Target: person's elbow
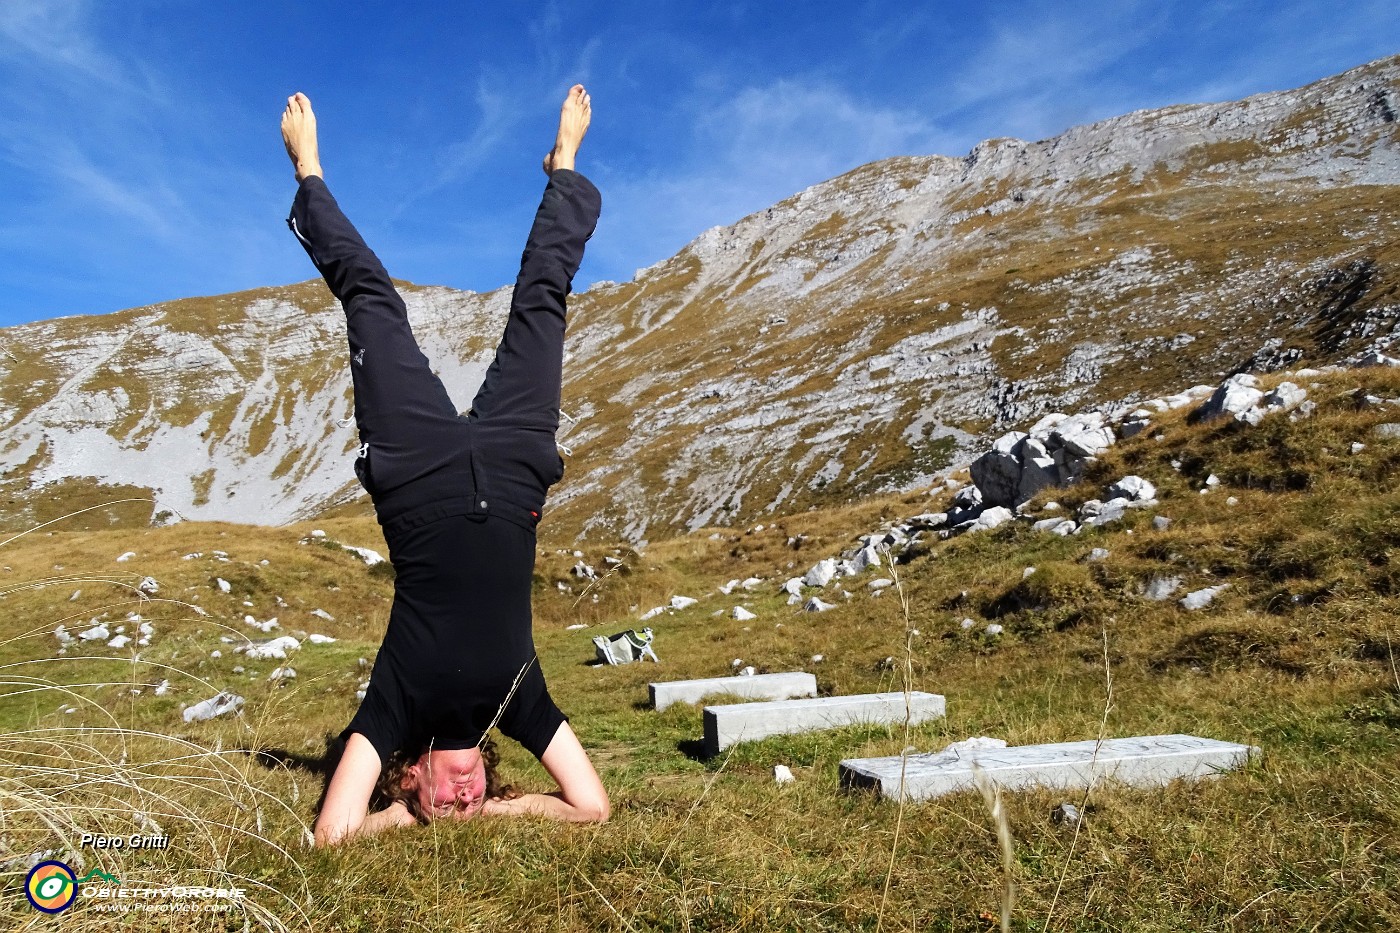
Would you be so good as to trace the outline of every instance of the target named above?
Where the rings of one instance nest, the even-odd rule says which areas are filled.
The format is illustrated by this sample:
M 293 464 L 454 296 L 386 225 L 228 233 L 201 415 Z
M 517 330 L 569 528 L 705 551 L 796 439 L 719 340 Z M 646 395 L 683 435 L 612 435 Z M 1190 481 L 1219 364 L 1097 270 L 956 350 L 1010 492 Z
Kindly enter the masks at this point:
M 576 806 L 581 822 L 606 823 L 611 817 L 611 807 L 609 798 L 605 790 L 580 806 Z

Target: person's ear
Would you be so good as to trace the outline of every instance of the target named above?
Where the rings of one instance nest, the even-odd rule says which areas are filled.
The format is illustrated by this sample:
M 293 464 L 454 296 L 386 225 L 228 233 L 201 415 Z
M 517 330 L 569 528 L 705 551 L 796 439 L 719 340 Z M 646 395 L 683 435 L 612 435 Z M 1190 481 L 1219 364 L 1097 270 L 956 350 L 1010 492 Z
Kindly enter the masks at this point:
M 420 765 L 416 763 L 406 769 L 400 781 L 400 788 L 404 790 L 409 790 L 415 788 L 418 784 L 421 771 Z

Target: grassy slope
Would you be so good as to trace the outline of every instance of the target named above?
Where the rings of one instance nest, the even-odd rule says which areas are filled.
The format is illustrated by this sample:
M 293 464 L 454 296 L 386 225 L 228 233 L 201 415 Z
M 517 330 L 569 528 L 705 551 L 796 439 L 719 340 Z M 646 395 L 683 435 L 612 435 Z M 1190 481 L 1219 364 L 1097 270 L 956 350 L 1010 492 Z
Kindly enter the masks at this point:
M 1384 929 L 1400 922 L 1395 844 L 1400 683 L 1390 645 L 1400 641 L 1398 442 L 1374 437 L 1373 425 L 1400 419 L 1400 407 L 1361 405 L 1351 390 L 1400 397 L 1400 373 L 1364 370 L 1326 378 L 1310 391 L 1320 411 L 1297 424 L 1277 415 L 1255 428 L 1192 424 L 1179 412 L 1106 456 L 1083 486 L 1053 493 L 1071 507 L 1129 471 L 1154 481 L 1171 528 L 1153 531 L 1150 511 L 1067 540 L 1017 526 L 937 544 L 898 570 L 902 591 L 871 598 L 862 580 L 846 582 L 854 597 L 827 614 L 797 614 L 774 595 L 776 585 L 888 520 L 938 507 L 942 498 L 915 495 L 793 515 L 748 532 L 707 530 L 636 553 L 588 547 L 588 562 L 619 552 L 627 566 L 587 588 L 568 574 L 578 558 L 545 535 L 538 568 L 537 643 L 553 691 L 598 762 L 615 800 L 615 817 L 605 828 L 494 821 L 411 830 L 326 853 L 301 847 L 320 784 L 297 756 L 314 758 L 353 712 L 360 657 L 372 657 L 388 609 L 389 578 L 330 545 L 300 542 L 311 526 L 271 529 L 191 524 L 149 531 L 40 532 L 0 547 L 1 641 L 0 858 L 73 844 L 81 830 L 126 834 L 140 829 L 134 805 L 172 836 L 167 852 L 84 854 L 131 885 L 237 878 L 254 896 L 253 924 L 318 929 L 987 930 L 1004 896 L 1001 857 L 987 804 L 974 792 L 904 808 L 837 788 L 837 762 L 846 757 L 899 753 L 903 730 L 857 729 L 745 744 L 718 761 L 691 757 L 702 730 L 699 708 L 644 709 L 647 681 L 725 674 L 736 657 L 763 670 L 812 669 L 827 694 L 915 687 L 948 696 L 948 720 L 915 728 L 906 742 L 923 751 L 976 734 L 1025 743 L 1182 731 L 1262 746 L 1264 757 L 1238 774 L 1154 790 L 1096 787 L 1078 835 L 1052 824 L 1052 807 L 1084 795 L 1023 791 L 1005 799 L 1014 848 L 1016 930 Z M 654 620 L 662 666 L 592 667 L 590 639 L 679 594 L 703 597 L 696 607 Z M 251 633 L 243 613 L 341 640 L 293 654 L 296 680 L 278 688 L 265 680 L 275 662 L 244 662 L 219 635 Z M 76 648 L 54 662 L 54 624 L 137 610 L 158 628 L 138 662 L 125 650 Z M 1230 582 L 1214 608 L 1196 613 L 1139 598 L 1138 587 L 1158 575 L 1181 576 L 1185 590 Z M 248 698 L 243 715 L 186 726 L 178 710 L 227 686 Z M 333 540 L 383 549 L 372 521 L 343 517 L 322 525 Z M 522 785 L 541 786 L 542 772 L 510 747 L 506 763 Z M 161 581 L 160 595 L 198 605 L 140 600 L 129 587 L 148 573 Z M 0 913 L 30 922 L 12 869 Z M 753 593 L 721 597 L 715 586 L 754 574 L 768 581 Z M 86 908 L 66 916 L 67 927 L 110 928 L 111 919 Z M 207 916 L 169 919 L 170 929 L 243 927 Z M 265 765 L 242 749 L 280 749 L 288 767 Z M 713 614 L 741 603 L 759 615 L 751 623 Z M 799 782 L 775 787 L 773 764 L 791 765 Z M 153 697 L 149 684 L 170 678 L 170 696 Z M 1212 472 L 1224 482 L 1206 496 L 1198 492 Z M 1094 546 L 1112 553 L 1098 564 L 1083 559 Z M 1001 637 L 982 633 L 993 619 L 1007 628 Z

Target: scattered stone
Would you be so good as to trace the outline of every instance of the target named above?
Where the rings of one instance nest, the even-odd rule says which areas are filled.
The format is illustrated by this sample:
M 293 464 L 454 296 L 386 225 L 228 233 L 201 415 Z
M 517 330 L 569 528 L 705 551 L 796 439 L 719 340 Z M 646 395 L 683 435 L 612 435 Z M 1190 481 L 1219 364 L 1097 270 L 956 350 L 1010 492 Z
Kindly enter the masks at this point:
M 167 680 L 162 680 L 159 685 L 156 686 L 153 692 L 155 696 L 163 696 L 168 694 L 170 689 L 170 682 Z
M 1100 562 L 1107 559 L 1111 554 L 1110 550 L 1100 547 L 1093 548 L 1086 559 L 1091 562 Z
M 107 640 L 111 638 L 113 634 L 105 623 L 100 623 L 80 633 L 78 637 L 86 641 Z
M 762 579 L 755 577 L 748 577 L 739 584 L 741 588 L 747 591 L 752 591 L 763 583 Z
M 289 667 L 277 667 L 269 674 L 268 681 L 277 681 L 293 679 L 297 677 L 297 673 L 294 668 Z
M 115 558 L 115 562 L 127 562 L 132 558 L 137 556 L 136 552 L 128 551 Z
M 576 631 L 585 629 L 589 627 L 587 624 L 581 623 L 577 623 L 566 626 L 566 631 Z
M 671 608 L 677 610 L 682 610 L 697 604 L 698 600 L 693 598 L 679 595 L 672 597 L 670 601 Z
M 318 529 L 313 529 L 310 533 L 310 537 L 318 539 L 323 539 L 326 537 L 326 533 L 322 530 Z
M 997 623 L 992 623 L 987 625 L 984 630 L 985 634 L 992 636 L 1001 635 L 1004 631 L 1004 627 Z
M 789 767 L 782 764 L 778 764 L 774 766 L 774 780 L 776 784 L 783 785 L 794 783 L 796 779 Z
M 964 630 L 968 630 L 974 627 L 976 623 L 970 618 L 964 618 L 960 623 L 960 627 Z
M 891 724 L 909 722 L 915 724 L 944 716 L 946 705 L 944 696 L 915 691 L 908 693 L 900 692 L 735 704 L 704 707 L 704 740 L 706 752 L 711 756 L 737 742 L 758 740 L 772 735 L 785 735 L 858 724 Z
M 749 621 L 758 617 L 754 614 L 741 606 L 735 606 L 732 611 L 732 616 L 735 620 L 742 621 Z
M 148 595 L 155 595 L 159 590 L 159 584 L 154 578 L 147 576 L 142 579 L 137 588 L 142 592 Z
M 835 578 L 837 571 L 837 562 L 833 559 L 825 559 L 813 566 L 801 580 L 805 585 L 817 587 L 824 587 Z
M 234 650 L 240 650 L 248 660 L 261 660 L 272 659 L 285 660 L 287 651 L 300 649 L 300 644 L 297 639 L 289 635 L 285 635 L 262 643 L 254 644 Z
M 220 592 L 227 594 L 231 592 L 231 584 L 226 580 L 216 576 L 216 585 Z
M 1218 476 L 1211 472 L 1207 477 L 1205 482 L 1207 486 L 1213 488 L 1219 486 L 1222 482 Z
M 1159 576 L 1153 578 L 1144 588 L 1142 594 L 1148 600 L 1161 602 L 1170 598 L 1180 587 L 1183 581 L 1178 577 L 1169 577 Z
M 814 654 L 811 658 L 811 663 L 822 663 L 825 659 L 824 654 Z
M 1238 505 L 1239 501 L 1236 496 L 1229 496 L 1226 500 L 1226 506 L 1233 507 Z
M 730 595 L 735 587 L 739 586 L 740 580 L 734 579 L 718 587 L 719 592 L 724 595 Z
M 1263 411 L 1258 407 L 1265 394 L 1256 388 L 1258 382 L 1257 378 L 1249 374 L 1243 373 L 1229 377 L 1219 386 L 1211 397 L 1199 410 L 1200 417 L 1206 420 L 1229 415 L 1239 421 L 1256 424 Z
M 221 658 L 222 654 L 221 650 L 216 649 L 210 653 L 210 658 L 215 659 Z
M 1069 803 L 1061 803 L 1052 812 L 1051 816 L 1053 824 L 1064 826 L 1068 828 L 1073 828 L 1081 822 L 1081 814 L 1079 809 L 1076 805 Z
M 640 621 L 645 621 L 655 617 L 665 612 L 668 607 L 655 607 L 640 616 Z
M 781 591 L 788 593 L 791 597 L 801 597 L 804 583 L 802 577 L 794 577 L 787 580 L 782 586 Z
M 582 579 L 597 580 L 597 572 L 593 567 L 582 561 L 580 561 L 571 569 L 571 573 L 576 577 Z
M 872 590 L 877 592 L 894 585 L 894 580 L 886 578 L 878 578 L 868 582 L 867 587 Z
M 221 690 L 216 696 L 183 709 L 183 718 L 186 723 L 198 721 L 205 721 L 237 710 L 245 703 L 244 698 Z
M 1153 518 L 1152 527 L 1158 531 L 1163 531 L 1168 530 L 1172 523 L 1172 519 L 1166 516 L 1158 515 Z
M 128 636 L 123 634 L 119 634 L 106 643 L 109 648 L 120 649 L 125 647 L 133 640 Z
M 979 532 L 993 529 L 1014 520 L 1015 516 L 1011 509 L 1000 506 L 995 506 L 985 510 L 974 520 L 967 524 L 963 531 L 967 533 Z
M 1373 430 L 1376 436 L 1385 439 L 1395 439 L 1400 438 L 1400 423 L 1382 423 L 1375 426 Z
M 804 606 L 804 610 L 808 612 L 824 612 L 834 608 L 836 605 L 823 602 L 820 598 L 814 596 L 807 601 Z
M 334 643 L 338 640 L 333 637 L 317 633 L 313 633 L 308 636 L 308 640 L 314 644 L 325 644 Z
M 1156 489 L 1153 484 L 1139 476 L 1130 475 L 1122 478 L 1108 488 L 1107 493 L 1110 499 L 1124 498 L 1130 501 L 1150 501 L 1156 499 Z
M 74 637 L 69 633 L 63 624 L 59 624 L 55 629 L 53 633 L 55 638 L 62 644 L 66 645 L 74 641 Z
M 1230 584 L 1222 584 L 1213 587 L 1209 587 L 1189 593 L 1178 602 L 1188 611 L 1194 611 L 1208 607 L 1219 593 L 1228 588 Z
M 319 608 L 311 610 L 310 614 L 326 621 L 332 622 L 335 621 L 334 617 L 327 612 Z

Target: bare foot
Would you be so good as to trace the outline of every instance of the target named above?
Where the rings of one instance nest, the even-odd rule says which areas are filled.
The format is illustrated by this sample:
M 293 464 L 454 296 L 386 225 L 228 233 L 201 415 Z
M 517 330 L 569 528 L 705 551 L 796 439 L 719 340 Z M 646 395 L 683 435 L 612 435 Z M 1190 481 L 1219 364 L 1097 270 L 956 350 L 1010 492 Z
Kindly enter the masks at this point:
M 315 117 L 309 98 L 300 91 L 289 98 L 281 120 L 281 130 L 286 150 L 295 168 L 295 176 L 298 182 L 310 176 L 322 177 L 323 173 L 319 158 Z
M 590 124 L 591 116 L 591 99 L 582 85 L 574 85 L 568 93 L 561 108 L 560 122 L 554 147 L 543 161 L 543 169 L 547 175 L 558 169 L 574 170 L 577 152 Z

